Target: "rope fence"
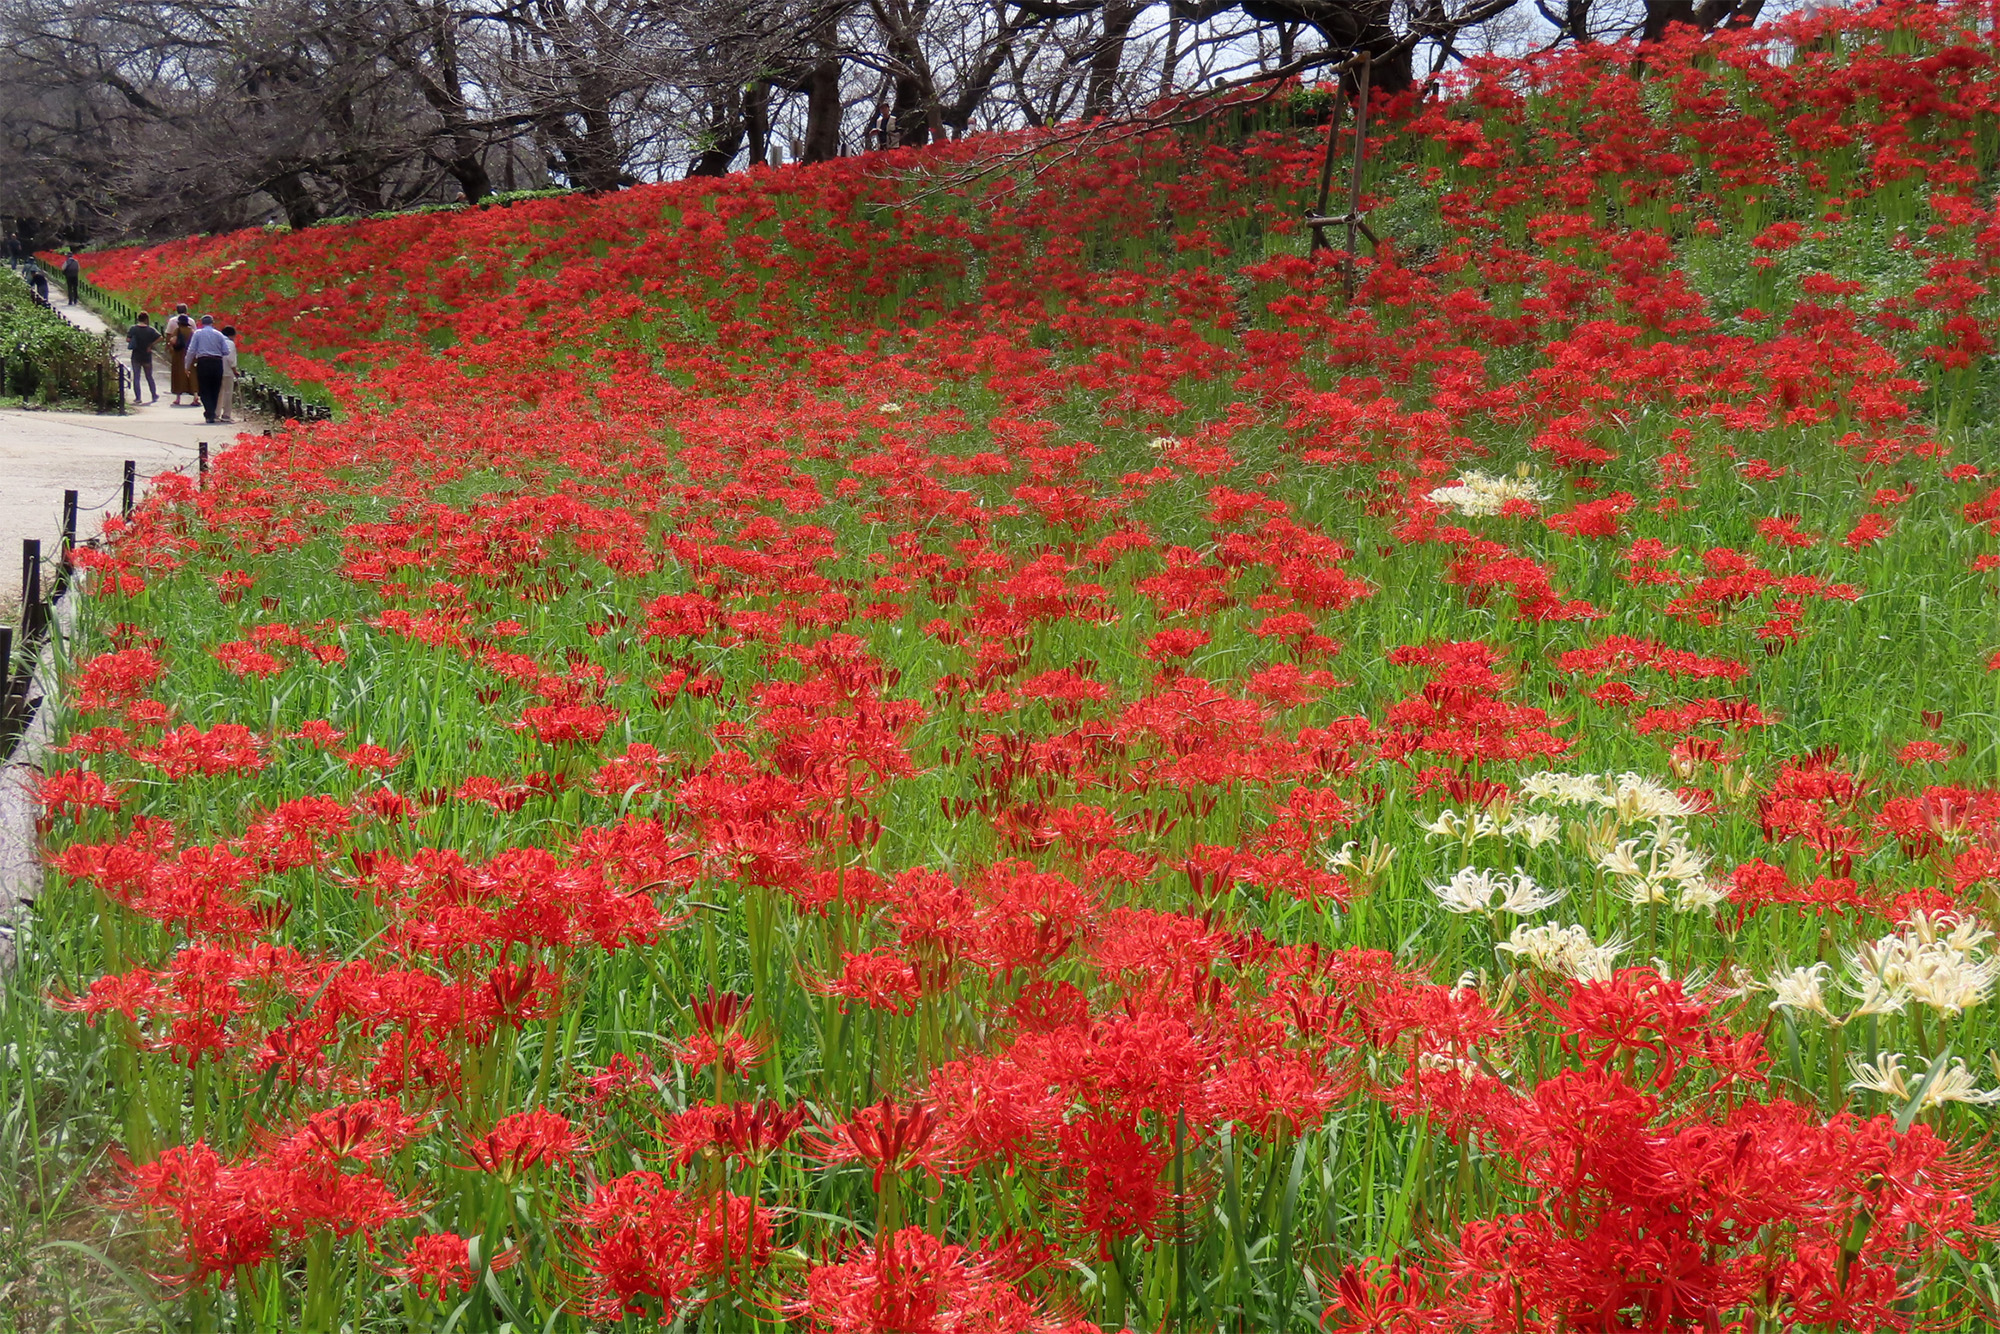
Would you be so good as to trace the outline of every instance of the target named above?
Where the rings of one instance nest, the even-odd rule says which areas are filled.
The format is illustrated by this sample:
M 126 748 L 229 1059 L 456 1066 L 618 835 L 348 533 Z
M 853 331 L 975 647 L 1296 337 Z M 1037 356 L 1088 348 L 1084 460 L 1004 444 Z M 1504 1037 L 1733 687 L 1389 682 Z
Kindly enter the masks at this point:
M 22 540 L 20 595 L 14 624 L 0 623 L 0 762 L 8 759 L 42 701 L 32 694 L 36 663 L 53 627 L 55 607 L 71 588 L 80 515 L 107 510 L 116 503 L 123 517 L 130 519 L 140 491 L 137 460 L 124 460 L 121 484 L 97 504 L 82 505 L 79 490 L 69 489 L 63 492 L 60 533 L 52 561 L 45 558 L 41 539 Z M 205 441 L 198 443 L 197 487 L 207 489 L 211 445 Z

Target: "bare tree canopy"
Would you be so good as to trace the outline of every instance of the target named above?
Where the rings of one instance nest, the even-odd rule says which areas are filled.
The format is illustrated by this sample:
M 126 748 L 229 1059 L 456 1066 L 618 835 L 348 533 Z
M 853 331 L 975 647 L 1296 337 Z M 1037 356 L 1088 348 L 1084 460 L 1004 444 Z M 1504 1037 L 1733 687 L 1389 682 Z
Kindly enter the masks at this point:
M 685 174 L 711 176 L 779 160 L 816 161 L 858 151 L 919 146 L 981 130 L 1134 114 L 1172 95 L 1257 76 L 1276 77 L 1370 52 L 1376 88 L 1395 94 L 1464 53 L 1533 43 L 1662 36 L 1675 22 L 1710 29 L 1754 20 L 1761 0 L 1532 0 L 1374 0 L 157 0 L 0 0 L 0 211 L 45 240 L 208 231 L 273 219 L 301 227 L 326 218 L 552 187 L 598 190 Z

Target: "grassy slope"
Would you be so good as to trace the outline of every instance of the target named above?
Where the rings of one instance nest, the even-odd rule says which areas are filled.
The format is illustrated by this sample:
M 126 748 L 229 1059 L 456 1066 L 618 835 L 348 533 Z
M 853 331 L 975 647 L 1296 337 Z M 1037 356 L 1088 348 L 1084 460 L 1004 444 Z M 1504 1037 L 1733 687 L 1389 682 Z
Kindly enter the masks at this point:
M 883 592 L 894 614 L 839 620 L 930 713 L 907 737 L 916 770 L 871 800 L 873 867 L 973 871 L 1015 854 L 1085 875 L 1019 830 L 1046 807 L 1093 803 L 1178 823 L 1119 845 L 1159 860 L 1157 873 L 1101 887 L 1105 905 L 1186 906 L 1180 862 L 1203 845 L 1252 849 L 1291 785 L 1290 771 L 1244 747 L 1234 783 L 1134 790 L 1138 762 L 1230 747 L 1232 725 L 1167 739 L 1131 711 L 1158 689 L 1150 637 L 1185 625 L 1208 633 L 1186 669 L 1243 698 L 1285 654 L 1260 629 L 1299 537 L 1240 567 L 1265 514 L 1212 488 L 1264 499 L 1351 552 L 1331 563 L 1370 595 L 1311 612 L 1340 653 L 1302 661 L 1342 683 L 1259 717 L 1273 744 L 1351 716 L 1434 747 L 1311 781 L 1358 805 L 1347 836 L 1401 848 L 1383 881 L 1341 913 L 1248 880 L 1225 898 L 1230 928 L 1279 940 L 1387 948 L 1441 983 L 1496 962 L 1477 923 L 1440 916 L 1427 889 L 1475 852 L 1422 838 L 1443 797 L 1413 772 L 1452 758 L 1441 729 L 1402 724 L 1427 675 L 1389 650 L 1437 639 L 1487 642 L 1504 655 L 1503 702 L 1546 707 L 1567 768 L 1668 775 L 1673 732 L 1641 731 L 1644 712 L 1717 696 L 1752 700 L 1769 726 L 1683 730 L 1736 753 L 1683 752 L 1684 776 L 1722 806 L 1698 831 L 1719 870 L 1765 857 L 1800 883 L 1851 874 L 1867 906 L 1844 917 L 1768 909 L 1752 923 L 1632 912 L 1572 847 L 1520 856 L 1543 879 L 1577 886 L 1560 919 L 1633 937 L 1677 972 L 1773 974 L 1886 930 L 1897 897 L 1938 885 L 1975 904 L 1989 887 L 1870 823 L 1939 784 L 1987 790 L 2000 772 L 1990 581 L 1973 563 L 1993 542 L 1964 510 L 1990 488 L 1992 375 L 1942 365 L 1954 281 L 1983 318 L 1993 218 L 1975 203 L 1992 170 L 1991 112 L 1911 118 L 1923 104 L 1985 105 L 1988 71 L 1849 36 L 1852 48 L 1782 71 L 1672 61 L 1646 86 L 1579 59 L 1518 102 L 1490 83 L 1484 97 L 1381 143 L 1373 221 L 1396 245 L 1350 311 L 1332 268 L 1305 264 L 1295 219 L 1315 146 L 1295 136 L 1148 141 L 909 205 L 915 187 L 883 167 L 937 172 L 975 146 L 934 155 L 288 235 L 213 238 L 100 261 L 95 279 L 157 302 L 188 291 L 232 315 L 276 367 L 363 410 L 341 425 L 238 451 L 210 498 L 162 501 L 126 556 L 148 587 L 105 615 L 163 641 L 181 718 L 283 729 L 319 717 L 408 757 L 391 782 L 404 795 L 550 772 L 581 780 L 631 740 L 702 760 L 781 667 L 753 641 L 647 642 L 647 600 L 699 586 L 687 547 L 655 566 L 662 535 L 733 548 L 735 606 L 803 626 L 824 591 L 866 605 L 891 533 L 916 534 L 904 580 L 937 589 L 974 538 L 999 555 L 965 595 Z M 1224 1211 L 1191 1241 L 1206 1319 L 1310 1300 L 1280 1247 L 1319 1247 L 1322 1264 L 1393 1253 L 1440 1218 L 1532 1204 L 1502 1156 L 1466 1154 L 1361 1097 L 1297 1142 L 1306 1185 L 1291 1229 Z M 774 928 L 810 976 L 839 973 L 839 947 L 806 917 L 756 922 L 744 896 L 715 928 L 590 964 L 561 1043 L 586 1068 L 689 1027 L 679 999 L 709 981 L 754 985 L 784 1066 L 765 1084 L 843 1111 L 933 1060 L 922 1025 L 844 1021 L 749 944 Z M 600 747 L 541 748 L 514 727 L 529 699 L 465 656 L 383 631 L 390 603 L 455 624 L 519 618 L 538 660 L 595 662 L 620 719 Z M 50 1067 L 37 1083 L 65 1136 L 94 1145 L 104 1128 L 57 1102 L 106 1078 L 101 1039 L 25 1003 L 44 986 L 75 992 L 104 964 L 85 892 L 55 893 L 7 1014 Z M 362 802 L 373 785 L 305 747 L 281 746 L 262 775 L 171 784 L 119 758 L 130 810 L 172 817 L 190 844 L 235 836 L 250 812 L 306 791 Z M 390 854 L 431 842 L 480 858 L 672 803 L 572 791 L 509 816 L 464 799 L 357 830 L 356 843 Z M 1053 764 L 1009 787 L 980 738 L 1064 736 L 1063 715 L 997 693 L 1086 658 L 1113 694 L 1084 716 L 1132 745 L 1100 790 Z M 1859 841 L 1771 840 L 1758 799 L 1827 745 L 1870 794 L 1830 815 Z M 1826 1110 L 1847 1102 L 1841 1034 L 1755 1001 L 1741 1022 L 1771 1041 L 1780 1091 Z M 344 668 L 242 680 L 204 651 L 243 634 L 265 599 L 348 654 Z M 296 906 L 278 940 L 341 957 L 383 922 L 321 877 L 297 871 L 263 891 Z M 1420 498 L 1467 466 L 1507 472 L 1533 463 L 1549 493 L 1538 514 L 1470 522 L 1486 549 Z M 1777 588 L 1680 616 L 1646 569 L 1722 576 L 1725 548 L 1776 574 L 1854 590 L 1784 608 Z M 1558 657 L 1625 634 L 1750 669 L 1740 684 L 1626 667 L 1620 692 Z M 1200 553 L 1232 595 L 1209 614 L 1173 617 L 1158 554 L 1103 544 L 1118 529 Z M 153 1056 L 138 1111 L 130 1075 L 105 1095 L 125 1133 L 179 1138 L 181 1083 Z M 1025 563 L 1051 549 L 1072 564 L 1064 613 L 1016 626 Z M 1009 993 L 969 988 L 940 1022 L 970 1048 Z M 1132 985 L 1072 960 L 1061 967 L 1109 1014 Z M 1945 1035 L 1897 1017 L 1866 1040 L 1935 1054 Z M 672 670 L 714 676 L 715 694 L 657 705 L 654 687 Z M 867 1198 L 853 1180 L 800 1177 L 822 1214 Z M 1511 1059 L 1552 1060 L 1557 1033 L 1526 1016 Z M 1953 1052 L 1992 1045 L 1979 1008 L 1948 1026 Z M 58 843 L 106 839 L 118 823 L 101 812 L 60 830 Z M 1871 181 L 1886 152 L 1924 155 L 1936 188 L 1909 169 Z M 1496 751 L 1469 772 L 1506 781 L 1538 765 Z M 1931 1117 L 1953 1139 L 1976 1133 L 1982 1114 L 1959 1106 Z M 1935 736 L 1953 754 L 1904 771 L 1902 747 Z M 980 1211 L 973 1184 L 939 1202 L 958 1228 Z M 93 1158 L 49 1153 L 38 1170 L 79 1181 Z M 254 597 L 218 602 L 213 580 L 240 566 Z M 148 926 L 132 958 L 159 964 L 173 934 Z M 1579 506 L 1624 494 L 1610 537 Z M 1267 1142 L 1253 1169 L 1275 1184 L 1292 1159 Z M 1881 541 L 1843 541 L 1873 513 L 1894 519 Z M 1110 1318 L 1103 1264 L 1079 1292 Z M 1156 1286 L 1177 1258 L 1161 1247 L 1142 1261 Z M 1393 1085 L 1402 1054 L 1383 1051 L 1368 1069 Z M 1678 554 L 1632 560 L 1648 538 Z M 1602 617 L 1557 618 L 1576 599 Z

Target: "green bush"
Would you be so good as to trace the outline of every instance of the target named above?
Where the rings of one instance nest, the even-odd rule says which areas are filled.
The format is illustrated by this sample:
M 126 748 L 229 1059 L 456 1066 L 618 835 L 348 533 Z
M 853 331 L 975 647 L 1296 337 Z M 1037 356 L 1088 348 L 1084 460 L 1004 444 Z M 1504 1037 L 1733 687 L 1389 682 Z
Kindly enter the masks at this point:
M 45 403 L 82 399 L 97 402 L 101 382 L 107 394 L 115 394 L 116 382 L 105 340 L 75 326 L 34 300 L 25 280 L 11 273 L 0 279 L 0 358 L 5 358 L 0 373 L 0 397 L 40 398 Z M 100 383 L 99 370 L 106 372 Z

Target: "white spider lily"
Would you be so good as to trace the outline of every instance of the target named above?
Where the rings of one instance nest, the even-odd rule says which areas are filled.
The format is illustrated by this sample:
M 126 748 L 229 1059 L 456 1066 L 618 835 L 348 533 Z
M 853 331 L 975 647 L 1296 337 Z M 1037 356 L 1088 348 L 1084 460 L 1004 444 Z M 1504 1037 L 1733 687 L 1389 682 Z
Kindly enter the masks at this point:
M 1829 1019 L 1833 1017 L 1828 1007 L 1824 990 L 1824 984 L 1830 972 L 1828 964 L 1820 962 L 1775 975 L 1767 984 L 1773 994 L 1772 1007 L 1813 1014 Z
M 1618 956 L 1627 946 L 1621 937 L 1599 945 L 1581 925 L 1566 926 L 1518 924 L 1507 941 L 1498 944 L 1495 950 L 1509 955 L 1539 971 L 1579 981 L 1604 981 L 1610 978 Z
M 1447 884 L 1429 886 L 1445 909 L 1455 913 L 1508 914 L 1521 915 L 1536 913 L 1560 901 L 1565 891 L 1543 887 L 1523 871 L 1510 873 L 1473 867 L 1461 868 Z

